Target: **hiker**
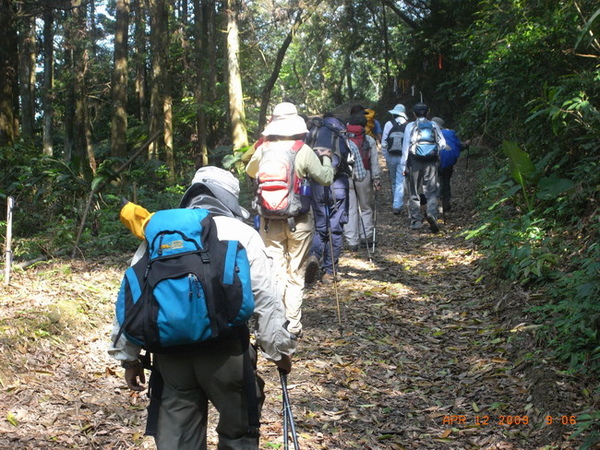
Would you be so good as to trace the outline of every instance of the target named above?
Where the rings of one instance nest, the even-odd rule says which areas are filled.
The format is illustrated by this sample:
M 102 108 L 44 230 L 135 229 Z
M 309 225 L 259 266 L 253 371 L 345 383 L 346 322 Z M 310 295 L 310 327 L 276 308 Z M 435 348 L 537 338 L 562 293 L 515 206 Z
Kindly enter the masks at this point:
M 344 229 L 344 236 L 347 242 L 349 250 L 356 251 L 361 242 L 368 246 L 372 245 L 374 228 L 372 200 L 373 190 L 380 190 L 380 169 L 376 141 L 370 136 L 366 135 L 364 128 L 366 121 L 365 115 L 359 112 L 350 117 L 347 127 L 349 139 L 359 150 L 363 164 L 366 170 L 366 176 L 362 181 L 352 180 L 349 193 L 349 219 Z
M 257 195 L 255 203 L 260 215 L 260 233 L 267 248 L 274 260 L 274 266 L 278 272 L 278 288 L 284 303 L 289 330 L 296 339 L 302 335 L 301 311 L 304 289 L 304 273 L 309 251 L 312 244 L 314 225 L 313 215 L 310 209 L 310 198 L 300 198 L 297 182 L 309 178 L 322 185 L 329 186 L 333 181 L 332 152 L 328 149 L 319 149 L 315 151 L 303 142 L 308 131 L 305 121 L 299 116 L 295 105 L 289 102 L 284 102 L 275 106 L 271 120 L 262 133 L 265 139 L 264 143 L 257 149 L 246 167 L 246 173 L 258 183 Z M 271 211 L 276 204 L 288 204 L 291 210 Z M 290 189 L 289 199 L 284 202 L 280 201 L 289 197 L 276 191 L 277 187 Z M 284 166 L 290 174 L 270 173 L 271 168 L 276 172 L 281 171 Z M 265 184 L 270 180 L 274 181 L 270 187 Z
M 375 111 L 370 108 L 366 108 L 360 105 L 354 105 L 350 111 L 350 116 L 358 112 L 364 112 L 367 119 L 367 123 L 365 129 L 366 134 L 370 136 L 375 139 L 377 145 L 380 145 L 382 137 L 382 128 L 380 123 L 375 117 Z
M 346 134 L 346 128 L 342 122 L 330 113 L 325 113 L 322 118 L 316 117 L 309 121 L 309 132 L 305 142 L 315 150 L 322 148 L 331 149 L 333 156 L 332 164 L 335 169 L 334 180 L 330 187 L 323 186 L 311 180 L 312 200 L 312 207 L 315 223 L 315 231 L 312 244 L 307 262 L 305 276 L 305 283 L 308 287 L 319 280 L 324 283 L 341 280 L 338 268 L 339 258 L 343 245 L 343 229 L 348 220 L 348 209 L 349 205 L 348 196 L 350 181 L 352 177 L 362 181 L 366 175 L 359 151 L 354 145 L 349 146 Z
M 463 142 L 460 140 L 455 131 L 444 127 L 444 120 L 439 117 L 433 117 L 432 121 L 438 124 L 446 141 L 447 146 L 445 150 L 440 152 L 440 161 L 438 173 L 440 184 L 440 196 L 444 213 L 450 212 L 451 208 L 451 185 L 450 181 L 453 173 L 453 169 L 462 151 L 466 149 L 470 146 L 470 139 Z
M 394 109 L 387 111 L 392 115 L 392 119 L 384 125 L 381 144 L 382 152 L 385 159 L 390 179 L 392 194 L 392 212 L 396 215 L 400 214 L 404 203 L 404 175 L 402 165 L 402 149 L 406 124 L 408 119 L 403 104 L 396 104 Z
M 248 328 L 244 327 L 244 331 L 226 338 L 217 339 L 193 350 L 178 353 L 154 354 L 153 367 L 149 390 L 150 400 L 147 434 L 153 434 L 158 450 L 206 448 L 208 400 L 214 405 L 219 414 L 218 426 L 219 449 L 258 449 L 259 440 L 258 429 L 251 429 L 250 392 L 255 389 L 255 414 L 259 414 L 264 396 L 262 379 L 254 374 L 256 367 L 256 350 L 249 342 Z M 234 240 L 239 242 L 246 251 L 250 265 L 250 276 L 255 305 L 254 312 L 256 319 L 256 341 L 266 358 L 274 362 L 281 371 L 289 373 L 292 367 L 291 356 L 295 349 L 295 344 L 285 326 L 284 312 L 271 276 L 272 262 L 258 233 L 242 221 L 250 215 L 238 204 L 239 182 L 229 171 L 209 166 L 198 170 L 181 201 L 180 208 L 205 208 L 213 214 L 219 240 Z M 144 390 L 145 374 L 139 357 L 141 349 L 122 336 L 114 343 L 120 332 L 116 319 L 111 338 L 112 345 L 108 352 L 125 367 L 125 381 L 132 391 Z M 134 264 L 145 251 L 145 241 L 134 255 Z M 150 411 L 157 411 L 158 417 L 154 416 Z M 156 430 L 150 426 L 156 423 Z
M 408 207 L 409 211 L 410 227 L 413 231 L 422 228 L 423 216 L 420 209 L 420 201 L 419 190 L 422 185 L 422 191 L 427 200 L 425 220 L 429 223 L 430 229 L 434 234 L 440 230 L 437 221 L 438 209 L 437 205 L 439 188 L 438 173 L 438 163 L 440 150 L 446 147 L 446 142 L 439 126 L 426 118 L 429 108 L 425 103 L 419 102 L 414 105 L 413 110 L 415 120 L 407 124 L 405 129 L 401 164 L 404 175 L 408 177 L 409 202 Z

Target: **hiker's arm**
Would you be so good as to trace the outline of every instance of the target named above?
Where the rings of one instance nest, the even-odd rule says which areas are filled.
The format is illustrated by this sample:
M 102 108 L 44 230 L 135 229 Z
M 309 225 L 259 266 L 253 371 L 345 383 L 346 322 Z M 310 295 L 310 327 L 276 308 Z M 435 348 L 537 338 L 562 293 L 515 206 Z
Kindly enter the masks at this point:
M 115 340 L 119 332 L 120 328 L 116 318 L 113 323 L 113 327 L 111 333 L 111 345 L 107 352 L 118 361 L 125 370 L 124 378 L 129 388 L 134 391 L 140 391 L 145 389 L 145 376 L 143 367 L 139 359 L 140 347 L 136 346 L 130 342 L 121 334 L 119 339 L 115 344 Z
M 371 170 L 371 176 L 373 184 L 379 184 L 381 173 L 378 154 L 376 141 L 372 137 L 367 137 L 368 141 L 370 145 L 370 150 L 369 154 Z
M 319 158 L 309 146 L 305 145 L 298 151 L 295 163 L 296 174 L 301 177 L 304 178 L 308 176 L 321 185 L 328 186 L 333 182 L 334 175 L 334 171 L 330 157 L 323 157 L 322 162 Z
M 254 152 L 247 165 L 245 169 L 248 176 L 252 178 L 256 178 L 256 175 L 258 171 L 260 159 L 262 155 L 262 150 L 259 146 Z
M 256 339 L 265 357 L 277 363 L 285 355 L 292 355 L 295 350 L 295 344 L 285 326 L 285 314 L 282 301 L 277 296 L 276 278 L 271 275 L 276 272 L 272 266 L 272 260 L 267 254 L 259 234 L 255 233 L 260 243 L 254 238 L 248 244 L 247 252 L 250 258 L 253 291 L 255 298 L 255 309 L 254 313 L 257 320 L 256 333 Z
M 108 350 L 109 355 L 123 365 L 128 363 L 132 363 L 138 360 L 141 348 L 135 345 L 128 340 L 126 338 L 122 333 L 117 342 L 115 340 L 120 330 L 120 326 L 116 318 L 114 318 L 110 339 L 111 344 Z
M 403 139 L 403 143 L 401 160 L 400 164 L 403 174 L 406 175 L 406 164 L 410 145 L 412 130 L 415 122 L 410 122 L 406 125 Z
M 433 122 L 434 127 L 437 131 L 438 143 L 440 149 L 444 149 L 444 148 L 448 147 L 447 142 L 441 129 L 437 123 Z
M 386 122 L 383 128 L 383 133 L 381 139 L 381 147 L 383 150 L 387 150 L 387 139 L 390 131 L 393 125 L 390 120 Z
M 282 301 L 277 296 L 276 279 L 273 275 L 272 259 L 268 254 L 260 235 L 251 227 L 233 218 L 222 216 L 214 217 L 217 226 L 219 239 L 228 240 L 236 239 L 246 250 L 250 265 L 250 271 L 255 304 L 256 329 L 255 334 L 257 342 L 266 358 L 276 362 L 282 359 L 282 355 L 290 355 L 294 353 L 296 346 L 285 326 L 285 315 Z
M 363 181 L 366 177 L 366 170 L 363 163 L 362 157 L 358 148 L 355 143 L 348 139 L 347 143 L 354 160 L 354 164 L 352 168 L 352 176 L 353 180 L 358 181 Z

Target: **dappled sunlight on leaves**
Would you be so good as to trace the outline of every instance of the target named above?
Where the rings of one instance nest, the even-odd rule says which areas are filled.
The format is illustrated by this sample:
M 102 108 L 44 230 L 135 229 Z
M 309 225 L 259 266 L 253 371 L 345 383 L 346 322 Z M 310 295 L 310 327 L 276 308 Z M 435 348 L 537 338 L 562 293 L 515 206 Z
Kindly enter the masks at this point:
M 516 307 L 523 294 L 512 287 L 502 290 L 481 283 L 476 269 L 480 256 L 473 244 L 459 236 L 471 216 L 468 201 L 470 185 L 463 166 L 456 175 L 457 206 L 436 236 L 426 229 L 410 232 L 406 218 L 392 215 L 386 195 L 378 206 L 378 243 L 374 256 L 362 249 L 357 253 L 343 253 L 340 262 L 341 283 L 317 285 L 306 291 L 303 309 L 304 336 L 300 339 L 288 387 L 301 449 L 513 449 L 577 449 L 577 439 L 567 440 L 574 427 L 544 424 L 545 415 L 578 414 L 595 401 L 592 386 L 566 375 L 548 361 L 534 359 L 533 332 L 529 319 Z M 122 377 L 123 371 L 106 353 L 115 297 L 127 258 L 116 261 L 45 263 L 15 275 L 12 285 L 2 288 L 0 315 L 0 382 L 3 419 L 0 423 L 0 447 L 33 449 L 50 448 L 154 449 L 153 439 L 143 436 L 147 402 L 145 393 L 130 393 Z M 261 430 L 261 449 L 282 448 L 282 402 L 279 378 L 274 365 L 261 357 L 258 370 L 267 385 Z M 499 422 L 509 416 L 529 419 L 527 424 L 507 425 Z M 216 434 L 209 432 L 209 448 L 216 446 Z M 501 316 L 498 311 L 514 308 L 513 314 Z M 214 410 L 209 426 L 214 427 Z

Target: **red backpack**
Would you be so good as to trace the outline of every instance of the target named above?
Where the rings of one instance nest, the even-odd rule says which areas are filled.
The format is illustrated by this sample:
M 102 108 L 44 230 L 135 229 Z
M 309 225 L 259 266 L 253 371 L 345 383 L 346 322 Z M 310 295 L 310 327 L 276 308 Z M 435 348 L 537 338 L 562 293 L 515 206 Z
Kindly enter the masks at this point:
M 269 148 L 269 142 L 265 142 L 262 146 L 263 151 L 256 177 L 257 187 L 254 205 L 261 217 L 273 219 L 284 219 L 294 217 L 309 210 L 310 202 L 303 202 L 300 193 L 300 185 L 302 180 L 295 175 L 294 164 L 297 153 L 305 143 L 301 140 L 296 140 L 289 149 L 285 150 Z

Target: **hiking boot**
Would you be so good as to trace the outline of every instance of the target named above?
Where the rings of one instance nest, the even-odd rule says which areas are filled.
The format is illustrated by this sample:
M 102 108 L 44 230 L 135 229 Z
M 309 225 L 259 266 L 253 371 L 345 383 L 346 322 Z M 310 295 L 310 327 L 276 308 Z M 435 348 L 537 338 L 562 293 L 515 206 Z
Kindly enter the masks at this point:
M 393 214 L 396 215 L 402 214 L 401 213 L 401 209 L 397 208 L 394 208 L 393 210 Z
M 358 250 L 358 245 L 349 245 L 348 248 L 349 251 L 353 252 L 357 252 Z
M 415 221 L 411 223 L 410 228 L 412 230 L 419 230 L 422 226 L 422 222 L 418 221 Z
M 318 258 L 314 254 L 309 255 L 305 271 L 305 285 L 310 285 L 314 284 L 317 280 L 320 271 L 319 262 Z
M 334 275 L 330 273 L 326 273 L 322 275 L 321 281 L 322 283 L 329 284 L 334 282 L 335 281 L 339 282 L 341 281 L 341 277 L 339 273 L 338 274 L 337 273 L 334 281 Z
M 427 216 L 426 219 L 429 224 L 431 232 L 433 233 L 437 233 L 440 230 L 436 219 L 431 216 Z

